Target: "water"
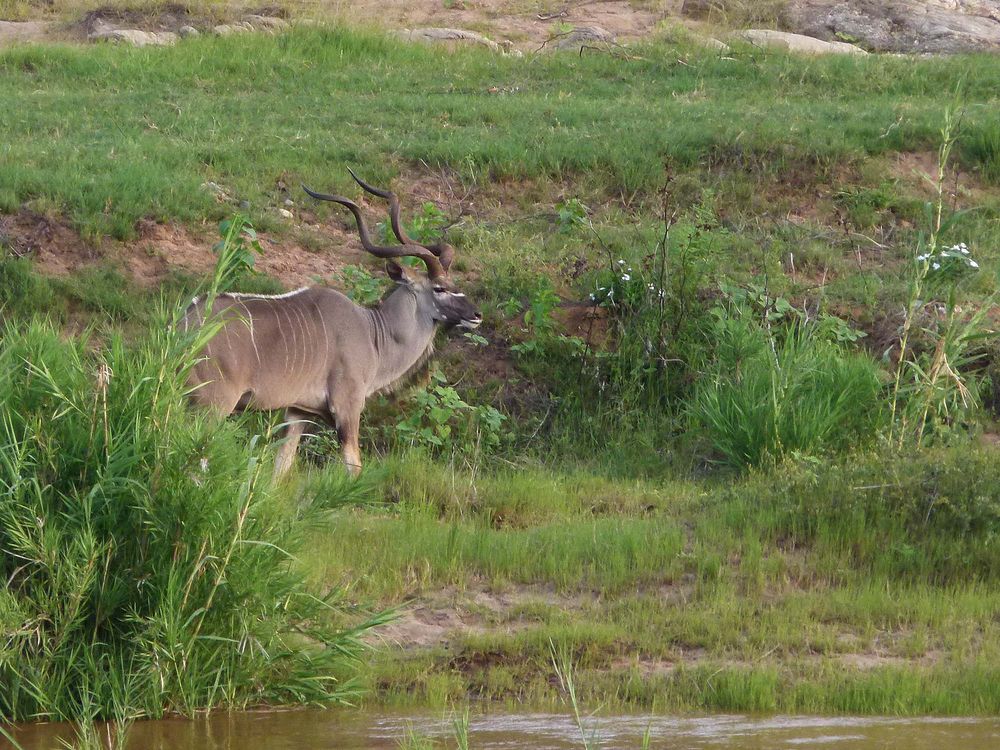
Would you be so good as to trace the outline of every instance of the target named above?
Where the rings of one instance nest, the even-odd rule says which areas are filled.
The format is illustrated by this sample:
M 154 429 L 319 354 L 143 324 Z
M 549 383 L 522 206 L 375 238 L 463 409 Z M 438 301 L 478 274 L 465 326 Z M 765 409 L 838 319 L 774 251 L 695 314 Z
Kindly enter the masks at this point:
M 803 747 L 836 750 L 877 750 L 893 748 L 912 750 L 992 750 L 1000 746 L 1000 719 L 801 717 L 753 717 L 730 715 L 679 717 L 625 715 L 586 719 L 591 746 L 603 750 L 641 748 L 643 733 L 650 731 L 650 747 L 677 750 L 792 750 Z M 429 714 L 399 714 L 338 710 L 302 710 L 221 714 L 194 720 L 174 719 L 134 723 L 130 733 L 129 750 L 395 750 L 411 732 L 440 741 L 453 741 L 454 732 L 450 718 Z M 583 747 L 579 731 L 571 716 L 559 714 L 496 714 L 475 715 L 470 720 L 469 747 L 479 750 L 563 750 Z M 59 739 L 73 737 L 67 725 L 45 724 L 19 727 L 16 737 L 26 750 L 54 750 L 61 747 Z M 0 740 L 2 750 L 12 747 Z

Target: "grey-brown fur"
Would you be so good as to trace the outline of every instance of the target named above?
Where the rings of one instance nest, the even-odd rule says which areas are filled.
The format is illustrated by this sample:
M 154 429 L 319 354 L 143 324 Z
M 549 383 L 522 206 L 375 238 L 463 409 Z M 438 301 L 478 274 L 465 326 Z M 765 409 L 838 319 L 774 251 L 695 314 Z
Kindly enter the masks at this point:
M 440 325 L 475 328 L 482 318 L 462 293 L 452 291 L 446 277 L 453 249 L 442 244 L 431 249 L 415 244 L 398 229 L 398 202 L 391 193 L 379 194 L 391 198 L 393 227 L 405 244 L 390 249 L 371 244 L 357 205 L 337 196 L 323 196 L 352 208 L 365 249 L 382 257 L 419 256 L 428 266 L 428 276 L 414 276 L 393 261 L 387 261 L 387 271 L 398 286 L 375 308 L 361 307 L 336 290 L 320 287 L 306 288 L 278 296 L 223 294 L 214 299 L 211 315 L 222 321 L 221 329 L 210 339 L 189 377 L 193 402 L 227 415 L 238 409 L 286 410 L 285 438 L 276 460 L 276 474 L 281 475 L 290 467 L 307 419 L 319 417 L 337 428 L 347 469 L 357 474 L 361 465 L 358 437 L 361 412 L 369 395 L 400 389 L 432 356 L 434 334 Z M 206 320 L 206 300 L 193 299 L 183 323 L 188 329 L 202 326 Z

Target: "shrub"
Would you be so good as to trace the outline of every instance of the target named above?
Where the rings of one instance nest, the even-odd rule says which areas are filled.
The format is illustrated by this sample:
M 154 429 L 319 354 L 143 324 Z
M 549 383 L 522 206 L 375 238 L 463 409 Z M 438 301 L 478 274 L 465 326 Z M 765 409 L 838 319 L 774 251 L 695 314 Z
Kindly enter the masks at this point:
M 270 461 L 257 438 L 248 441 L 237 423 L 215 421 L 186 409 L 181 375 L 194 350 L 168 325 L 157 326 L 144 344 L 128 347 L 115 337 L 102 352 L 83 339 L 65 341 L 49 324 L 34 322 L 20 331 L 8 325 L 0 342 L 0 573 L 7 585 L 0 600 L 0 719 L 122 717 L 264 702 L 336 701 L 352 693 L 346 667 L 360 647 L 353 633 L 334 630 L 325 603 L 307 591 L 289 556 L 316 514 L 308 502 L 293 507 L 270 484 Z
M 743 469 L 793 452 L 808 453 L 849 448 L 874 436 L 884 410 L 880 403 L 881 386 L 877 364 L 867 357 L 849 351 L 816 335 L 814 326 L 795 324 L 780 341 L 769 340 L 765 332 L 744 319 L 723 318 L 718 326 L 719 354 L 716 373 L 703 381 L 696 393 L 691 411 L 696 424 L 704 431 L 715 451 L 729 464 Z

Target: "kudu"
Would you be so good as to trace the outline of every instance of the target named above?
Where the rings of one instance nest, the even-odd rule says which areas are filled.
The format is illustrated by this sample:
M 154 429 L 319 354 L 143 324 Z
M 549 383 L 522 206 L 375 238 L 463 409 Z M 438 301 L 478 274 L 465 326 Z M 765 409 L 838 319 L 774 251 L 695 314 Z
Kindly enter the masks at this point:
M 351 171 L 352 176 L 366 192 L 388 200 L 391 227 L 401 245 L 381 247 L 372 242 L 358 205 L 345 197 L 317 193 L 302 186 L 312 198 L 341 204 L 353 212 L 363 249 L 385 260 L 388 274 L 397 286 L 374 309 L 360 306 L 338 291 L 323 287 L 306 287 L 283 295 L 220 294 L 213 303 L 210 316 L 220 316 L 221 327 L 210 339 L 188 379 L 193 401 L 225 415 L 241 409 L 285 410 L 284 439 L 276 458 L 275 475 L 282 476 L 290 467 L 309 417 L 318 417 L 336 428 L 348 472 L 360 473 L 359 427 L 361 414 L 367 397 L 396 390 L 431 357 L 436 330 L 441 326 L 478 327 L 483 317 L 462 293 L 453 291 L 447 276 L 455 251 L 445 242 L 424 246 L 407 237 L 399 220 L 399 201 L 394 193 L 368 185 Z M 185 327 L 205 325 L 207 301 L 196 298 L 186 312 Z M 414 274 L 391 259 L 407 256 L 417 257 L 426 265 L 426 277 Z

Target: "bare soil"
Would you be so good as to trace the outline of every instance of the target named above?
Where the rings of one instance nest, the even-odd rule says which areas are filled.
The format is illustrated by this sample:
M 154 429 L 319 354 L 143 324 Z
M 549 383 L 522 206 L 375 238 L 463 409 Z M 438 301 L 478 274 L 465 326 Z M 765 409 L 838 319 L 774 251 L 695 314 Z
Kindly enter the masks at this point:
M 573 27 L 599 26 L 624 42 L 653 33 L 663 19 L 680 13 L 680 0 L 651 0 L 636 2 L 621 0 L 586 0 L 574 2 L 534 2 L 530 0 L 335 0 L 315 5 L 292 2 L 287 7 L 243 8 L 174 3 L 150 7 L 81 6 L 75 9 L 75 18 L 0 22 L 0 46 L 14 43 L 59 40 L 82 40 L 100 27 L 175 32 L 185 25 L 206 31 L 216 24 L 240 18 L 247 13 L 306 19 L 335 19 L 392 30 L 431 27 L 461 28 L 480 32 L 495 40 L 511 40 L 516 46 L 526 50 L 538 47 L 551 38 Z
M 585 26 L 598 26 L 612 33 L 621 41 L 639 38 L 655 30 L 658 23 L 670 14 L 679 15 L 681 2 L 677 0 L 652 0 L 648 2 L 626 2 L 622 0 L 560 2 L 549 0 L 416 0 L 354 0 L 329 2 L 323 6 L 340 16 L 358 22 L 390 28 L 449 27 L 478 31 L 498 41 L 508 39 L 516 43 L 541 44 L 566 27 Z
M 67 276 L 88 265 L 110 262 L 140 285 L 151 286 L 159 283 L 172 272 L 203 274 L 213 269 L 216 258 L 212 249 L 219 236 L 208 228 L 194 229 L 175 224 L 142 223 L 139 227 L 139 237 L 133 240 L 119 242 L 106 239 L 95 245 L 86 240 L 66 222 L 25 210 L 11 216 L 0 216 L 0 233 L 16 255 L 31 258 L 38 272 L 54 276 Z M 264 251 L 257 261 L 257 268 L 290 287 L 314 284 L 334 278 L 345 265 L 363 263 L 369 256 L 363 250 L 356 236 L 335 223 L 301 222 L 299 232 L 277 237 L 261 232 L 260 237 Z M 300 240 L 306 232 L 317 239 L 308 247 Z
M 499 591 L 482 586 L 461 590 L 454 587 L 424 592 L 404 606 L 398 619 L 380 629 L 370 637 L 370 642 L 395 653 L 416 655 L 439 649 L 453 651 L 466 638 L 480 635 L 507 636 L 540 626 L 537 616 L 532 614 L 532 607 L 555 608 L 582 617 L 600 606 L 602 597 L 597 592 L 560 593 L 548 586 L 518 584 Z M 728 667 L 752 667 L 763 661 L 793 661 L 803 663 L 832 659 L 848 670 L 868 671 L 885 667 L 932 666 L 945 658 L 945 652 L 930 645 L 920 653 L 912 653 L 905 643 L 911 634 L 904 629 L 880 631 L 872 637 L 861 637 L 845 631 L 830 652 L 808 650 L 802 653 L 770 653 L 751 661 L 728 657 L 720 660 Z M 607 654 L 606 670 L 616 672 L 635 670 L 646 676 L 667 676 L 679 668 L 689 669 L 707 663 L 719 665 L 720 658 L 699 647 L 675 644 L 669 656 L 655 656 L 633 653 L 626 655 Z M 692 593 L 691 585 L 680 583 L 649 590 L 649 594 L 681 607 Z M 467 656 L 471 664 L 479 666 L 489 655 L 470 652 Z M 456 664 L 461 665 L 465 659 L 457 657 Z

